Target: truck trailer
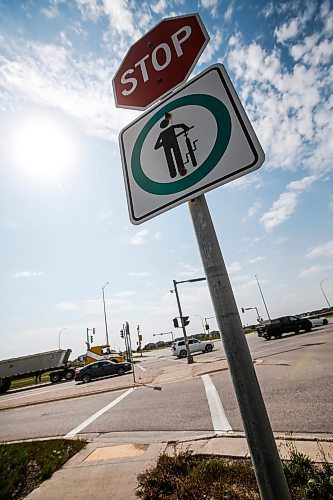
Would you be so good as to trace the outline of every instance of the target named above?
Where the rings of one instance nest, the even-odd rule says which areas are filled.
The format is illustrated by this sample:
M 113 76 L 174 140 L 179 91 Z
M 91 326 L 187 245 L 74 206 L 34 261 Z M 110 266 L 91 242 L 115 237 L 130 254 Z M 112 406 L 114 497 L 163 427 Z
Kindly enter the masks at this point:
M 0 361 L 0 394 L 5 392 L 11 387 L 11 381 L 31 377 L 39 377 L 44 373 L 50 371 L 49 377 L 51 382 L 54 383 L 60 382 L 62 379 L 69 380 L 73 379 L 76 371 L 68 366 L 69 357 L 71 353 L 71 349 L 64 350 L 60 349 L 57 350 L 34 354 Z

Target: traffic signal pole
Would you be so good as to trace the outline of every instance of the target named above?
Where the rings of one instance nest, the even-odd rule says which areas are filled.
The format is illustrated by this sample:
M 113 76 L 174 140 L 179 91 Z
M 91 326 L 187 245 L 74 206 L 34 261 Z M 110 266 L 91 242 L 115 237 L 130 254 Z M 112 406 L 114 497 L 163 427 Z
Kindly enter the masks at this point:
M 189 364 L 193 363 L 193 357 L 190 353 L 190 351 L 186 329 L 184 324 L 182 311 L 177 288 L 177 284 L 176 280 L 173 280 L 174 289 L 176 297 L 179 313 L 182 326 L 183 333 L 185 345 L 187 353 L 187 363 Z
M 264 500 L 291 500 L 290 494 L 261 392 L 246 339 L 243 330 L 236 303 L 214 227 L 204 195 L 202 195 L 188 202 L 213 305 L 237 399 L 261 497 Z

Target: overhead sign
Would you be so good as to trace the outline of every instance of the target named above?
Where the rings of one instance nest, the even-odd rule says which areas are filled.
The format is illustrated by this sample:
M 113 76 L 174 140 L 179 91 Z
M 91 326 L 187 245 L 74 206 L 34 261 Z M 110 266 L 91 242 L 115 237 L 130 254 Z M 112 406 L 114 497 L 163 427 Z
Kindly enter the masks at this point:
M 246 174 L 260 167 L 264 161 L 264 153 L 223 65 L 215 64 L 176 91 L 170 97 L 141 116 L 121 131 L 119 138 L 130 219 L 133 224 L 139 224 L 186 201 Z
M 201 54 L 210 39 L 198 13 L 165 19 L 133 45 L 128 51 L 113 80 L 113 84 L 116 106 L 119 107 L 143 110 L 164 96 L 174 88 L 186 81 Z

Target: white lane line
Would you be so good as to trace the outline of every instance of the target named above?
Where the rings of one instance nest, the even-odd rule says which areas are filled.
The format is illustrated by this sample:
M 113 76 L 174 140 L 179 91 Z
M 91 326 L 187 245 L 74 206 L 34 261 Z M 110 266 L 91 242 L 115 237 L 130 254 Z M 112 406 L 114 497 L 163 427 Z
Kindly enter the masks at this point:
M 136 367 L 142 370 L 142 371 L 146 371 L 146 369 L 139 365 Z
M 216 388 L 213 382 L 208 374 L 202 375 L 202 377 L 205 389 L 212 420 L 213 427 L 215 432 L 224 432 L 232 430 L 231 426 L 226 416 L 219 396 Z
M 75 428 L 64 436 L 66 437 L 64 438 L 73 437 L 86 427 L 95 420 L 111 408 L 118 404 L 119 402 L 132 393 L 135 389 L 135 387 L 131 388 L 124 393 L 113 401 L 97 412 L 90 417 Z

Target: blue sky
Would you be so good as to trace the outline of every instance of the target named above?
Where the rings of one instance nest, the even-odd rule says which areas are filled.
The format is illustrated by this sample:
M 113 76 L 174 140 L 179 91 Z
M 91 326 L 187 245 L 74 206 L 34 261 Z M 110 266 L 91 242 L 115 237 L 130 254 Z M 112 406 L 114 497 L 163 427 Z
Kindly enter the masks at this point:
M 188 0 L 131 1 L 127 0 L 19 1 L 0 1 L 0 168 L 1 300 L 0 304 L 2 337 L 0 357 L 5 358 L 57 348 L 61 329 L 61 347 L 72 348 L 74 357 L 84 352 L 86 328 L 96 328 L 95 344 L 105 342 L 102 288 L 107 281 L 105 292 L 109 337 L 114 348 L 123 348 L 119 333 L 124 322 L 129 321 L 134 337 L 139 324 L 145 342 L 169 338 L 152 335 L 173 330 L 172 320 L 178 313 L 174 295 L 170 293 L 173 278 L 179 281 L 204 276 L 187 204 L 181 205 L 139 226 L 133 226 L 129 221 L 118 141 L 119 131 L 138 116 L 141 112 L 115 108 L 111 81 L 129 47 L 164 18 L 196 12 L 200 15 L 211 39 L 194 70 L 193 76 L 215 63 L 224 63 L 265 152 L 266 160 L 259 170 L 210 192 L 206 196 L 239 308 L 256 306 L 262 316 L 266 316 L 255 277 L 259 279 L 271 317 L 321 308 L 327 306 L 320 284 L 333 304 L 333 200 L 332 177 L 333 137 L 332 102 L 332 53 L 333 9 L 330 1 L 291 2 Z M 190 316 L 189 334 L 202 331 L 202 319 L 214 315 L 205 282 L 178 285 L 184 314 Z M 244 324 L 255 322 L 255 310 L 240 315 Z M 216 320 L 210 319 L 211 328 L 216 328 Z

